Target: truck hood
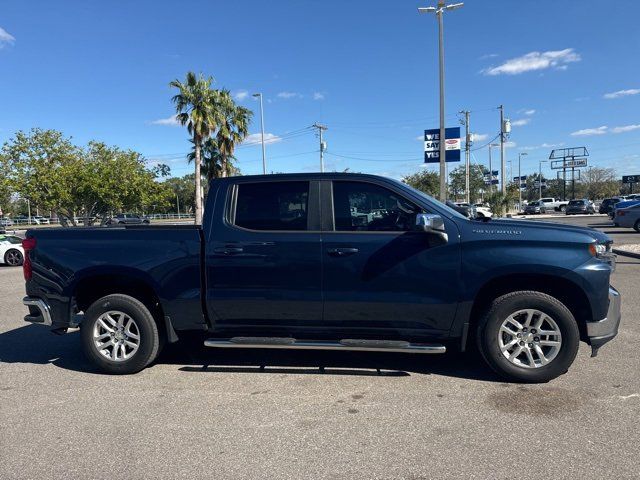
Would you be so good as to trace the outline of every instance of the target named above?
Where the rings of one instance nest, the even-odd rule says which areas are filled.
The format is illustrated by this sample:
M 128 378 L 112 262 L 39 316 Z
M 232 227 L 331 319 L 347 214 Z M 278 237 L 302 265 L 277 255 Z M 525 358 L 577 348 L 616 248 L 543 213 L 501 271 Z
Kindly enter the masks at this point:
M 546 230 L 550 240 L 556 240 L 558 236 L 565 236 L 569 234 L 576 237 L 581 236 L 589 237 L 600 243 L 606 243 L 611 242 L 610 237 L 600 231 L 587 227 L 575 226 L 552 222 L 524 220 L 510 219 L 493 219 L 487 222 L 473 222 L 474 226 L 473 231 L 476 232 L 481 229 L 483 229 L 490 233 L 501 230 L 508 231 L 517 231 L 523 233 Z

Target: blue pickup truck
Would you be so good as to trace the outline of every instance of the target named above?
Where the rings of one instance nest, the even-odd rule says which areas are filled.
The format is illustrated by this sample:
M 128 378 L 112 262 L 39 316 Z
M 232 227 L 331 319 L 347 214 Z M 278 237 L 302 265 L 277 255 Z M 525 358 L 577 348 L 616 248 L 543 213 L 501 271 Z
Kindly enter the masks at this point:
M 165 343 L 178 341 L 186 331 L 201 331 L 204 345 L 215 348 L 257 348 L 374 351 L 437 355 L 448 351 L 477 350 L 491 368 L 510 381 L 545 382 L 566 372 L 574 360 L 581 340 L 591 345 L 593 354 L 617 334 L 620 317 L 620 295 L 609 283 L 614 264 L 610 238 L 597 230 L 524 220 L 471 220 L 430 197 L 398 181 L 369 175 L 336 173 L 251 176 L 216 179 L 210 185 L 203 226 L 124 226 L 112 228 L 46 229 L 28 231 L 24 241 L 27 321 L 50 326 L 57 334 L 79 325 L 82 346 L 88 358 L 106 373 L 136 373 L 154 361 Z

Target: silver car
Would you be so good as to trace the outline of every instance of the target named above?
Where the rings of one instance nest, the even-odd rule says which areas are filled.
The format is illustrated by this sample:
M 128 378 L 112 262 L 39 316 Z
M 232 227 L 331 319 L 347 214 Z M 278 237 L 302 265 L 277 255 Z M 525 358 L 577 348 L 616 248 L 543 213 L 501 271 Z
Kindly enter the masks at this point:
M 640 204 L 634 204 L 625 208 L 617 209 L 615 211 L 615 215 L 613 219 L 614 225 L 621 227 L 634 228 L 638 232 L 640 232 Z

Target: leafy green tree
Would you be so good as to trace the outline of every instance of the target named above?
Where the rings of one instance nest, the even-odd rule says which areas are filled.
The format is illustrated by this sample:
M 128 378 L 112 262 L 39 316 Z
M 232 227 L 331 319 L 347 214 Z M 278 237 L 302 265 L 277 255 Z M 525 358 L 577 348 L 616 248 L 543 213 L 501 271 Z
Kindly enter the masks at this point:
M 195 210 L 195 191 L 193 187 L 195 176 L 193 173 L 182 177 L 174 177 L 166 179 L 163 183 L 171 190 L 171 204 L 169 211 L 177 212 L 179 204 L 180 213 L 193 213 Z
M 410 186 L 427 194 L 436 197 L 439 193 L 439 174 L 431 171 L 424 170 L 402 178 L 402 181 Z
M 218 99 L 211 87 L 213 81 L 212 77 L 205 78 L 201 73 L 198 77 L 194 72 L 187 72 L 184 83 L 176 79 L 169 83 L 170 87 L 177 88 L 178 92 L 172 99 L 176 109 L 176 119 L 181 125 L 186 126 L 189 133 L 192 137 L 195 150 L 194 154 L 195 174 L 195 224 L 202 224 L 201 170 L 201 152 L 202 144 L 223 121 L 221 110 L 218 105 Z
M 29 199 L 32 207 L 37 206 L 41 209 L 55 211 L 63 225 L 77 225 L 77 218 L 83 218 L 85 224 L 90 225 L 96 220 L 103 221 L 112 213 L 124 210 L 144 210 L 160 208 L 168 204 L 171 194 L 168 187 L 156 181 L 156 175 L 147 168 L 141 155 L 132 151 L 125 151 L 97 142 L 90 142 L 86 149 L 74 145 L 58 131 L 34 129 L 29 134 L 20 131 L 3 146 L 1 155 L 3 171 L 7 173 L 6 181 L 10 184 L 12 191 L 24 199 Z
M 621 183 L 616 176 L 615 169 L 609 168 L 593 167 L 582 171 L 582 183 L 584 187 L 584 196 L 593 200 L 598 199 L 602 199 L 620 194 Z
M 484 174 L 489 172 L 483 166 L 476 164 L 470 164 L 469 184 L 470 200 L 473 203 L 477 201 L 485 191 Z M 465 189 L 466 185 L 465 178 L 465 166 L 461 165 L 449 173 L 449 188 L 453 197 L 456 198 L 465 196 Z

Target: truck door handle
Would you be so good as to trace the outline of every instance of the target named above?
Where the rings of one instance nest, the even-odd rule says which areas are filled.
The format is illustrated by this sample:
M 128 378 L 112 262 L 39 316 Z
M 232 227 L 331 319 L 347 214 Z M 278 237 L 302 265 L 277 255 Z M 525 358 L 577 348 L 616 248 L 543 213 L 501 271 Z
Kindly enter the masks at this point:
M 243 248 L 241 247 L 229 246 L 224 246 L 226 247 L 216 248 L 214 249 L 214 253 L 219 254 L 228 255 L 232 255 L 239 254 L 243 252 Z
M 345 256 L 352 255 L 359 252 L 357 251 L 360 251 L 356 248 L 350 247 L 342 247 L 340 248 L 336 248 L 328 249 L 328 254 L 332 256 L 342 257 Z

